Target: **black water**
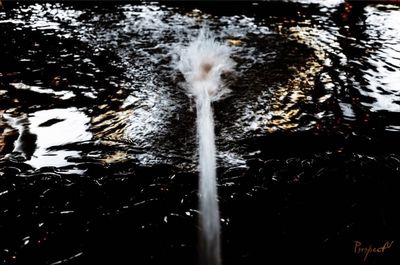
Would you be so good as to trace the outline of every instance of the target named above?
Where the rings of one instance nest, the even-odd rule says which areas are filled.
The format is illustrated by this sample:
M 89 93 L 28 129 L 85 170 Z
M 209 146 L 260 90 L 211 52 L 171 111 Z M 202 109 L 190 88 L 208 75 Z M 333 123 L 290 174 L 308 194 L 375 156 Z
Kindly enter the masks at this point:
M 398 213 L 400 165 L 400 6 L 332 1 L 325 4 L 289 2 L 210 4 L 190 3 L 141 4 L 83 3 L 5 3 L 0 15 L 0 261 L 4 264 L 197 264 L 197 167 L 194 106 L 180 85 L 183 80 L 172 64 L 181 46 L 187 44 L 205 23 L 214 32 L 218 40 L 232 46 L 238 74 L 227 79 L 232 91 L 229 97 L 214 103 L 218 154 L 218 183 L 224 264 L 288 264 L 292 261 L 322 264 L 398 264 L 400 231 Z M 375 246 L 394 239 L 394 246 L 384 253 L 370 254 L 366 262 L 354 250 L 355 239 Z

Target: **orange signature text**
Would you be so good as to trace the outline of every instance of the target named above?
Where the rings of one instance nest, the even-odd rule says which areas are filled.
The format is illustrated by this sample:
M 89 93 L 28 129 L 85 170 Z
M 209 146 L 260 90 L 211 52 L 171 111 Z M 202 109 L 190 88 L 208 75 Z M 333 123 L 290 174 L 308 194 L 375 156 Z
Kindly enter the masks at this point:
M 370 245 L 372 244 L 366 245 L 364 244 L 360 241 L 354 241 L 354 253 L 362 256 L 364 261 L 365 262 L 370 254 L 382 254 L 384 253 L 391 248 L 392 248 L 394 242 L 393 240 L 391 241 L 387 241 L 382 245 L 376 246 Z

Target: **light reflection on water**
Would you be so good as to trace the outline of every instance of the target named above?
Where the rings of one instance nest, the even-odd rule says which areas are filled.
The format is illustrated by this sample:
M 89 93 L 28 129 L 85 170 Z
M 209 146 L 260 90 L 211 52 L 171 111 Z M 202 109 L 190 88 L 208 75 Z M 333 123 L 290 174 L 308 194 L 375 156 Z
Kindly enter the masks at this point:
M 14 144 L 15 147 L 13 151 L 21 153 L 27 161 L 26 163 L 36 168 L 47 167 L 61 167 L 73 165 L 73 163 L 68 162 L 68 158 L 79 157 L 80 155 L 78 151 L 70 150 L 51 150 L 51 147 L 61 146 L 73 143 L 87 141 L 92 139 L 92 134 L 88 131 L 89 119 L 86 115 L 74 107 L 66 109 L 55 109 L 38 111 L 27 115 L 23 114 L 17 118 L 10 115 L 5 115 L 7 123 L 17 130 L 19 135 Z
M 374 102 L 366 105 L 373 111 L 377 111 L 382 110 L 394 112 L 400 112 L 400 72 L 398 68 L 400 64 L 400 42 L 398 41 L 400 30 L 400 10 L 396 7 L 388 9 L 384 6 L 365 7 L 366 18 L 366 32 L 370 40 L 370 45 L 374 47 L 368 51 L 368 55 L 364 58 L 366 63 L 372 66 L 371 68 L 364 70 L 364 76 L 368 84 L 361 94 L 373 98 Z
M 178 47 L 197 34 L 199 28 L 205 23 L 215 32 L 217 38 L 232 46 L 234 51 L 233 59 L 237 62 L 237 80 L 230 80 L 232 91 L 231 96 L 215 104 L 218 146 L 220 165 L 243 165 L 246 160 L 242 151 L 242 140 L 278 132 L 318 131 L 322 126 L 326 130 L 340 130 L 347 126 L 358 125 L 366 121 L 365 117 L 383 111 L 395 116 L 400 113 L 399 73 L 400 53 L 399 7 L 393 6 L 366 5 L 358 10 L 352 4 L 339 1 L 309 6 L 307 0 L 296 5 L 295 15 L 279 16 L 274 14 L 232 15 L 218 14 L 198 9 L 186 10 L 154 4 L 114 6 L 112 11 L 105 8 L 90 9 L 58 4 L 37 4 L 18 7 L 11 13 L 0 13 L 0 26 L 13 32 L 36 33 L 44 43 L 35 43 L 36 47 L 18 58 L 18 63 L 33 66 L 29 74 L 35 76 L 34 80 L 27 78 L 28 74 L 1 68 L 0 78 L 9 78 L 1 84 L 12 86 L 16 93 L 4 92 L 15 109 L 7 110 L 7 123 L 22 135 L 24 131 L 37 137 L 17 138 L 14 151 L 22 151 L 32 166 L 71 166 L 76 162 L 72 158 L 82 156 L 81 151 L 63 150 L 57 146 L 88 141 L 119 146 L 113 152 L 100 155 L 104 164 L 119 160 L 125 155 L 146 164 L 168 163 L 194 168 L 196 141 L 195 137 L 193 104 L 189 101 L 179 84 L 182 80 L 171 64 L 176 56 Z M 37 62 L 70 68 L 82 67 L 69 80 L 61 74 L 51 77 L 51 83 L 43 78 L 51 68 L 33 68 Z M 45 42 L 53 37 L 60 43 L 71 41 L 77 48 L 66 46 L 56 52 L 53 58 L 42 59 L 35 57 L 36 51 L 48 49 Z M 22 106 L 27 92 L 43 100 L 28 106 Z M 389 118 L 384 128 L 391 131 L 399 131 L 399 123 Z M 25 151 L 20 148 L 22 141 L 31 141 L 31 151 Z M 54 118 L 62 120 L 47 127 L 38 125 Z M 99 60 L 104 60 L 113 70 L 100 69 Z M 113 54 L 112 58 L 101 58 L 106 52 Z M 14 45 L 5 41 L 6 48 Z
M 300 0 L 284 2 L 231 3 L 220 9 L 208 3 L 182 4 L 89 4 L 35 4 L 7 2 L 7 6 L 0 14 L 0 197 L 1 260 L 6 263 L 85 263 L 98 259 L 102 264 L 107 256 L 111 265 L 128 261 L 144 264 L 183 260 L 185 264 L 195 264 L 198 177 L 196 152 L 195 107 L 180 84 L 183 80 L 173 65 L 180 48 L 206 23 L 219 42 L 232 46 L 237 73 L 224 77 L 232 90 L 228 97 L 213 103 L 217 149 L 219 202 L 221 209 L 224 257 L 226 263 L 254 264 L 255 257 L 268 262 L 282 257 L 280 250 L 299 252 L 309 261 L 308 249 L 330 250 L 337 255 L 345 237 L 353 238 L 354 233 L 391 234 L 398 222 L 391 217 L 395 210 L 399 161 L 397 141 L 400 130 L 400 104 L 399 81 L 400 39 L 399 6 L 369 4 L 364 2 Z M 315 244 L 293 244 L 290 238 L 314 237 Z M 257 243 L 260 239 L 270 246 L 269 256 Z M 384 214 L 381 210 L 381 200 L 385 200 Z

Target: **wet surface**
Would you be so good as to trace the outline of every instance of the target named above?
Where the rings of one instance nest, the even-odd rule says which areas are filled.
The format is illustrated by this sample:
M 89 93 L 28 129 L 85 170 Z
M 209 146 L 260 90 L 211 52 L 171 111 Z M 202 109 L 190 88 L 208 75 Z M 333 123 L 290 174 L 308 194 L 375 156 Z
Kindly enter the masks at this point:
M 219 8 L 210 4 L 45 4 L 6 4 L 0 16 L 0 264 L 86 264 L 106 261 L 111 264 L 195 264 L 197 235 L 197 173 L 195 107 L 180 84 L 183 80 L 173 64 L 178 53 L 206 22 L 220 41 L 232 46 L 237 74 L 227 79 L 232 93 L 214 104 L 218 157 L 218 175 L 224 264 L 286 264 L 293 259 L 306 262 L 359 264 L 363 258 L 353 253 L 354 240 L 380 245 L 387 240 L 395 240 L 394 250 L 381 255 L 371 255 L 367 264 L 396 264 L 399 259 L 399 221 L 397 216 L 398 188 L 400 173 L 399 135 L 400 131 L 400 6 L 330 1 L 324 4 L 306 3 L 235 3 Z

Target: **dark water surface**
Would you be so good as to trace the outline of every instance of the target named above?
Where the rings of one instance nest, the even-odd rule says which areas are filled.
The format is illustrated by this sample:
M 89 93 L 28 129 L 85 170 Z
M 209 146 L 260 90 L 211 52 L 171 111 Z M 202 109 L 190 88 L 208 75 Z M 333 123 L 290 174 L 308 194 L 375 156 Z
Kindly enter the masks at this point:
M 366 264 L 399 264 L 400 233 L 398 213 L 400 164 L 400 7 L 387 4 L 348 3 L 329 1 L 320 4 L 304 2 L 236 3 L 222 5 L 177 2 L 173 4 L 47 3 L 26 4 L 6 3 L 0 17 L 0 264 L 197 264 L 197 191 L 198 185 L 196 147 L 195 107 L 179 84 L 184 81 L 174 66 L 174 58 L 205 23 L 215 34 L 217 39 L 232 47 L 238 73 L 229 81 L 232 92 L 224 99 L 214 103 L 218 157 L 218 185 L 221 215 L 223 264 L 294 264 L 288 262 L 328 264 L 360 264 L 364 257 L 354 253 L 354 241 L 359 239 L 364 244 L 381 245 L 388 240 L 395 240 L 392 249 L 382 254 L 370 254 Z

